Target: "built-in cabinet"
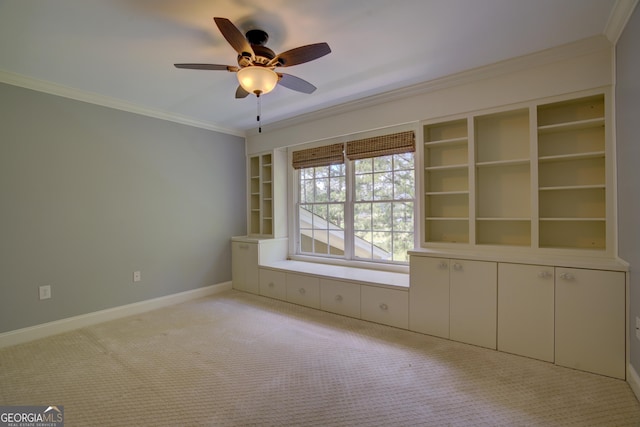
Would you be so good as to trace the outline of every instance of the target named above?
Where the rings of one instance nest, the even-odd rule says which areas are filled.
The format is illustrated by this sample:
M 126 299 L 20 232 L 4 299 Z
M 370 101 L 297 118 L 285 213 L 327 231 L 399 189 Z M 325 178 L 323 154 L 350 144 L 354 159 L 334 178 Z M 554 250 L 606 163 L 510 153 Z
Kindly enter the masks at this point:
M 608 90 L 599 90 L 421 122 L 422 146 L 418 148 L 416 177 L 420 191 L 420 248 L 411 252 L 409 286 L 405 275 L 287 261 L 286 230 L 286 152 L 278 149 L 248 157 L 248 237 L 233 238 L 233 288 L 305 306 L 528 357 L 617 378 L 625 378 L 626 350 L 626 266 L 615 260 L 615 229 L 613 172 Z
M 246 236 L 240 236 L 238 237 L 233 237 L 231 242 L 232 260 L 232 284 L 233 288 L 239 290 L 256 294 L 260 294 L 259 275 L 259 265 L 262 263 L 285 258 L 287 251 L 287 239 L 259 239 Z
M 625 378 L 625 345 L 626 341 L 625 324 L 625 273 L 617 271 L 590 270 L 571 268 L 556 268 L 555 298 L 556 302 L 555 317 L 555 355 L 557 364 L 564 366 L 619 378 Z
M 409 329 L 419 332 L 555 363 L 559 365 L 625 379 L 625 301 L 626 277 L 622 266 L 606 270 L 587 268 L 576 268 L 520 262 L 478 261 L 479 255 L 471 255 L 475 259 L 453 258 L 416 251 L 411 254 L 409 302 Z
M 286 152 L 280 149 L 248 157 L 248 233 L 253 236 L 270 237 L 281 237 L 286 236 Z
M 497 264 L 493 262 L 411 256 L 410 270 L 409 329 L 415 331 L 489 348 L 496 349 L 496 317 L 497 303 L 496 296 L 497 288 L 496 273 Z
M 550 362 L 554 362 L 554 310 L 555 268 L 550 266 L 498 263 L 498 295 L 497 350 L 538 359 Z
M 607 158 L 606 104 L 604 93 L 551 102 L 529 103 L 519 107 L 483 113 L 479 112 L 448 120 L 423 123 L 423 137 L 424 195 L 422 201 L 423 223 L 422 246 L 461 244 L 476 246 L 514 247 L 538 250 L 554 249 L 611 251 L 610 227 L 612 199 L 607 196 L 611 173 Z
M 497 286 L 497 266 L 495 262 L 460 260 L 452 260 L 450 272 L 450 339 L 484 347 L 496 349 Z
M 331 267 L 301 262 L 285 261 L 259 268 L 259 291 L 260 295 L 330 312 L 400 328 L 408 329 L 408 290 L 406 286 L 378 286 L 371 283 L 366 284 L 362 281 L 345 279 L 341 280 L 326 277 L 322 274 L 315 274 L 306 270 L 325 270 Z M 364 271 L 360 269 L 350 269 L 354 272 Z M 296 271 L 299 266 L 304 267 Z M 399 277 L 407 274 L 398 274 Z

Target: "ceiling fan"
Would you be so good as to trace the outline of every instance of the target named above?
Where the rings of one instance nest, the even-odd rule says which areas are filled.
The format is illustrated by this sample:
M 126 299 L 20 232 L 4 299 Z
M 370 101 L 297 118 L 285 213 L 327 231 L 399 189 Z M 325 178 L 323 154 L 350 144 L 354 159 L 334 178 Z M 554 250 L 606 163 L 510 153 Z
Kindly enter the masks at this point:
M 279 54 L 275 53 L 265 45 L 268 40 L 268 35 L 264 30 L 254 29 L 247 31 L 245 35 L 228 19 L 214 16 L 214 21 L 224 37 L 237 53 L 237 66 L 212 64 L 188 63 L 173 64 L 178 68 L 202 70 L 223 70 L 236 73 L 239 83 L 235 96 L 237 98 L 244 98 L 253 92 L 257 97 L 273 90 L 278 83 L 286 88 L 303 93 L 309 94 L 315 91 L 316 87 L 310 83 L 293 75 L 276 72 L 277 68 L 293 66 L 314 60 L 330 53 L 331 49 L 325 42 L 301 46 Z

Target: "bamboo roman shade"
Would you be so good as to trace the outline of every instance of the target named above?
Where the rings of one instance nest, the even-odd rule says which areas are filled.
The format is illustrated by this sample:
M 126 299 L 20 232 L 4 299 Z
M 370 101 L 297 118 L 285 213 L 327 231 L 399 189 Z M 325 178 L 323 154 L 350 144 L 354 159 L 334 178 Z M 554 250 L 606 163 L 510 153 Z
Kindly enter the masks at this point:
M 293 153 L 292 165 L 294 169 L 325 166 L 344 163 L 344 143 L 338 143 L 325 146 L 295 151 Z
M 354 160 L 394 154 L 400 154 L 410 152 L 415 152 L 415 135 L 413 131 L 406 131 L 397 133 L 373 137 L 357 140 L 347 142 L 346 155 L 349 160 Z

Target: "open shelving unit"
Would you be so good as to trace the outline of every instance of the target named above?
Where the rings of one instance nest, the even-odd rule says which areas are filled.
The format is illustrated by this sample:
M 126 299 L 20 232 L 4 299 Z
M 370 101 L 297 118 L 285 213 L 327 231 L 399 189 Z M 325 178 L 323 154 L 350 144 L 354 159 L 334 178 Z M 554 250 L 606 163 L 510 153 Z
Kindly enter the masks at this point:
M 423 138 L 424 190 L 422 204 L 424 227 L 422 246 L 458 244 L 544 249 L 595 250 L 601 252 L 608 250 L 607 233 L 610 209 L 608 197 L 607 142 L 605 106 L 605 94 L 600 93 L 572 99 L 562 99 L 556 102 L 531 102 L 515 108 L 474 113 L 448 120 L 423 123 Z
M 537 113 L 538 121 L 539 215 L 540 221 L 539 246 L 545 248 L 567 248 L 606 249 L 606 179 L 605 168 L 606 152 L 604 95 L 598 95 L 538 106 Z
M 425 125 L 423 129 L 424 139 L 424 177 L 425 235 L 427 240 L 440 242 L 463 243 L 469 243 L 469 203 L 468 128 L 466 118 L 432 125 Z

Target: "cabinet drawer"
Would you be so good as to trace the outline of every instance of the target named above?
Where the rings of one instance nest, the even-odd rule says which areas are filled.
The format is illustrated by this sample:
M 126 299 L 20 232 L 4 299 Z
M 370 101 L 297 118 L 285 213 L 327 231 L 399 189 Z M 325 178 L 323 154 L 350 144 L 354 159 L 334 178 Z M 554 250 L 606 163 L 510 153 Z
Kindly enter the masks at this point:
M 273 298 L 284 300 L 286 299 L 286 274 L 283 272 L 261 268 L 259 273 L 260 291 L 260 295 Z
M 286 300 L 293 303 L 317 309 L 320 309 L 320 293 L 319 278 L 305 275 L 286 273 Z
M 351 283 L 328 279 L 320 279 L 320 306 L 322 310 L 356 318 L 360 318 L 360 285 Z
M 361 288 L 361 319 L 405 329 L 408 329 L 408 292 L 405 290 L 399 290 L 362 285 Z

